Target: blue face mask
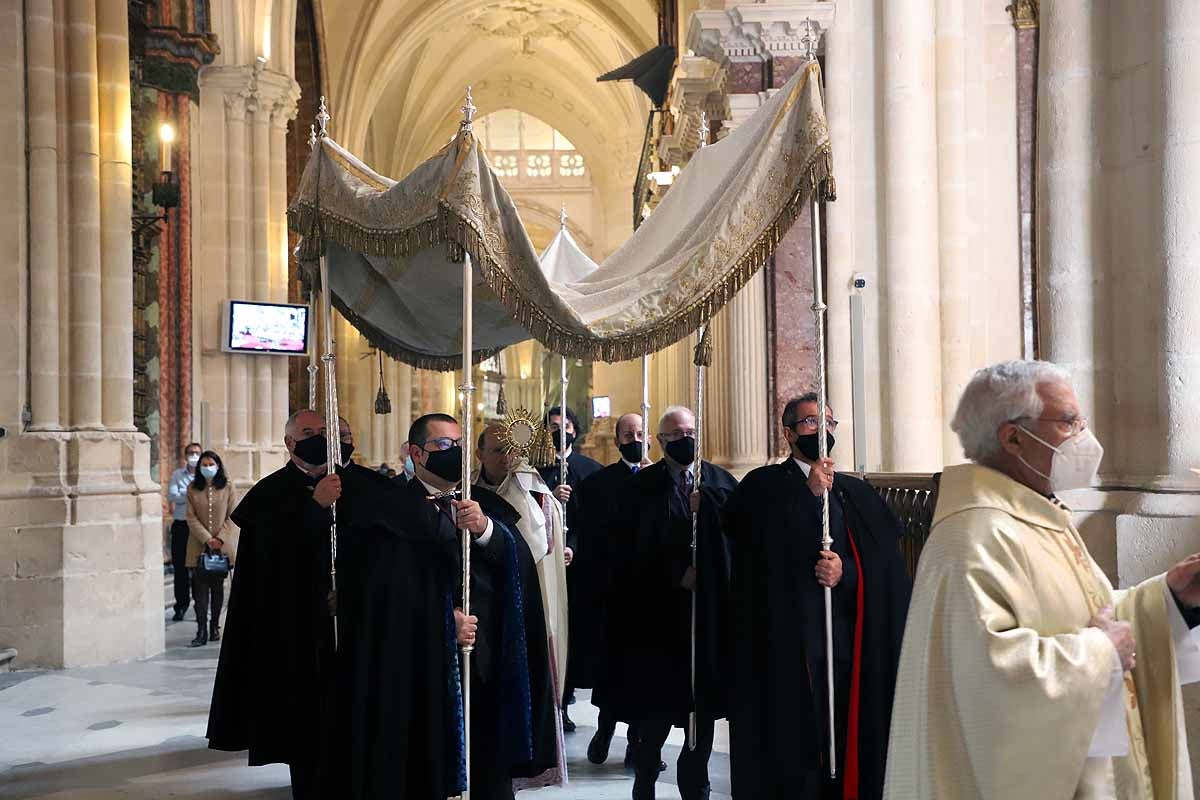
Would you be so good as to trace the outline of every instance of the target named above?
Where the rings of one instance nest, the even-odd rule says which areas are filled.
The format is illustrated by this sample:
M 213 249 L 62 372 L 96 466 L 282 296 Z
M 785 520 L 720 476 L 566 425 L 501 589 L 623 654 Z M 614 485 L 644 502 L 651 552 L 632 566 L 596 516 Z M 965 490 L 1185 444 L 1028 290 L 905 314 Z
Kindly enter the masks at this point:
M 411 479 L 415 474 L 415 467 L 413 462 L 411 456 L 406 456 L 403 469 L 406 476 Z

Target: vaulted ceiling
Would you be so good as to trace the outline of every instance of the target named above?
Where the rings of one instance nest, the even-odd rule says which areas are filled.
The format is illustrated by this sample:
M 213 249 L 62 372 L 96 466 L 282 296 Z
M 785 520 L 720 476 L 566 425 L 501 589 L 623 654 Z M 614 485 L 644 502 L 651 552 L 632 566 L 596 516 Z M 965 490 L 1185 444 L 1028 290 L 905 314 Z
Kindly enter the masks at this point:
M 479 115 L 503 108 L 515 108 L 538 117 L 563 132 L 596 168 L 597 180 L 628 183 L 642 139 L 649 103 L 631 84 L 597 84 L 596 76 L 633 58 L 656 43 L 657 20 L 654 0 L 326 0 L 322 5 L 325 53 L 335 137 L 354 151 L 363 153 L 378 170 L 399 178 L 452 137 L 460 117 L 466 86 L 471 85 Z

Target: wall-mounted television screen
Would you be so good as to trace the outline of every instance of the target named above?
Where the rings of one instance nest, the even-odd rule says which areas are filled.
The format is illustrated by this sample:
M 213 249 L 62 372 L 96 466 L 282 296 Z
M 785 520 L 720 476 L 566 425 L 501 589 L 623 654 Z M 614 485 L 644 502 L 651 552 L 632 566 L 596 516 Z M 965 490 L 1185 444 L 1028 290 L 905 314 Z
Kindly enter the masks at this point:
M 309 347 L 309 328 L 308 307 L 304 305 L 283 304 L 230 300 L 225 303 L 222 332 L 222 350 L 226 352 L 296 355 L 307 355 Z

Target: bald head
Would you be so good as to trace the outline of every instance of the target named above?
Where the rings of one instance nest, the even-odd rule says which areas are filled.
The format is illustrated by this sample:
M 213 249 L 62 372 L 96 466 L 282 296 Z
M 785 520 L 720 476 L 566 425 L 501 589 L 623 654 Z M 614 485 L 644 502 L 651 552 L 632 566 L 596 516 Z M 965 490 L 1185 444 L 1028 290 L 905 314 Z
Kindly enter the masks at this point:
M 668 434 L 678 429 L 691 429 L 694 433 L 695 417 L 691 410 L 683 406 L 671 406 L 666 409 L 659 423 L 659 434 Z

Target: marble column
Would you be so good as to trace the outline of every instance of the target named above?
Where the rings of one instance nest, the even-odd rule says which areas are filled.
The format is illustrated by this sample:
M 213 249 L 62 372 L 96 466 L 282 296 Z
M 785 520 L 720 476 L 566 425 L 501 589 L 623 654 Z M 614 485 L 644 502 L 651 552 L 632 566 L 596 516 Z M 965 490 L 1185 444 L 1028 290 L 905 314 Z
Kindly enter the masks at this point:
M 884 467 L 897 472 L 933 472 L 942 466 L 941 452 L 927 443 L 943 441 L 938 225 L 928 217 L 939 207 L 936 178 L 938 174 L 935 78 L 934 0 L 894 0 L 882 5 L 884 193 L 883 221 L 886 229 L 884 248 L 887 343 L 885 402 L 887 423 L 884 427 Z
M 967 141 L 964 6 L 962 0 L 936 0 L 936 115 L 938 224 L 937 229 L 941 323 L 941 393 L 943 413 L 941 437 L 943 463 L 957 463 L 963 460 L 961 447 L 949 424 L 953 411 L 971 375 L 969 286 L 971 275 L 969 252 L 969 223 L 967 209 Z
M 283 303 L 288 302 L 288 238 L 286 218 L 287 198 L 287 130 L 289 122 L 295 117 L 298 101 L 298 86 L 276 102 L 272 109 L 270 143 L 269 261 L 270 268 L 269 297 L 272 302 Z M 268 440 L 278 445 L 282 440 L 284 428 L 289 414 L 288 359 L 282 357 L 272 359 L 271 425 Z

